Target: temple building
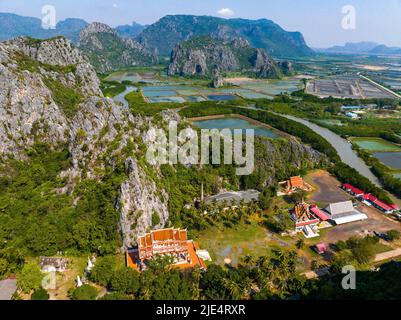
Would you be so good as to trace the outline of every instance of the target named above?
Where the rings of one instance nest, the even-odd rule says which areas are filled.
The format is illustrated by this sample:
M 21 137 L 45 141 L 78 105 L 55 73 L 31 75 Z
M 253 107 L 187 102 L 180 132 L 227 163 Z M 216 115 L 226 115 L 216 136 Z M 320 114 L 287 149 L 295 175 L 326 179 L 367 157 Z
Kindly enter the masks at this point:
M 333 203 L 328 206 L 325 210 L 328 214 L 330 218 L 336 225 L 340 225 L 352 222 L 354 222 L 368 219 L 367 215 L 361 212 L 354 208 L 352 201 L 344 201 L 346 202 Z
M 313 190 L 312 186 L 310 185 L 306 182 L 304 180 L 301 176 L 294 176 L 296 177 L 291 177 L 289 180 L 281 182 L 278 184 L 280 185 L 282 190 L 280 191 L 278 195 L 285 195 L 285 194 L 289 195 L 296 192 L 301 191 L 306 191 L 308 192 Z
M 298 232 L 304 232 L 305 237 L 309 238 L 318 237 L 318 225 L 320 222 L 319 218 L 314 215 L 310 210 L 310 205 L 304 202 L 297 204 L 292 211 L 291 216 L 295 223 L 295 230 Z
M 67 270 L 68 266 L 68 260 L 63 258 L 45 257 L 40 257 L 40 266 L 42 271 L 45 272 L 63 272 Z
M 160 255 L 161 256 L 168 255 L 174 257 L 174 265 L 182 269 L 190 268 L 198 266 L 202 269 L 207 269 L 204 260 L 211 259 L 206 250 L 200 250 L 198 244 L 192 240 L 187 240 L 187 230 L 169 228 L 165 229 L 154 230 L 142 236 L 139 236 L 137 240 L 138 247 L 127 252 L 126 256 L 127 266 L 137 269 L 139 271 L 146 269 L 146 261 L 150 260 Z

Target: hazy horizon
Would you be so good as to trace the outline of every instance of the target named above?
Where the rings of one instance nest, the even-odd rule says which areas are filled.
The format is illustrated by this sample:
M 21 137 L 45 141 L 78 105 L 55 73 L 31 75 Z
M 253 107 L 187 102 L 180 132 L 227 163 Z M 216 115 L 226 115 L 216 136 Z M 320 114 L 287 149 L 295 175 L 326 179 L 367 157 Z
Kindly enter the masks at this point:
M 61 21 L 67 18 L 80 18 L 90 22 L 96 21 L 105 23 L 114 27 L 120 25 L 130 24 L 134 21 L 141 24 L 150 24 L 169 14 L 186 14 L 216 16 L 226 18 L 241 18 L 254 20 L 263 18 L 271 20 L 278 24 L 287 31 L 298 31 L 302 33 L 307 44 L 313 48 L 325 48 L 337 45 L 343 45 L 347 42 L 374 42 L 391 46 L 401 47 L 401 32 L 394 32 L 394 30 L 401 30 L 401 0 L 388 0 L 386 4 L 371 0 L 356 0 L 352 1 L 332 0 L 322 4 L 319 0 L 300 0 L 296 2 L 289 0 L 274 1 L 254 0 L 250 6 L 249 1 L 241 0 L 232 1 L 208 0 L 198 1 L 180 0 L 100 0 L 95 2 L 88 0 L 72 0 L 68 1 L 60 0 L 56 3 L 52 3 L 48 0 L 0 0 L 0 12 L 14 13 L 20 15 L 40 18 L 42 7 L 49 4 L 56 6 L 57 21 Z M 344 16 L 341 9 L 346 5 L 353 5 L 356 11 L 356 28 L 347 30 L 342 28 L 341 24 Z

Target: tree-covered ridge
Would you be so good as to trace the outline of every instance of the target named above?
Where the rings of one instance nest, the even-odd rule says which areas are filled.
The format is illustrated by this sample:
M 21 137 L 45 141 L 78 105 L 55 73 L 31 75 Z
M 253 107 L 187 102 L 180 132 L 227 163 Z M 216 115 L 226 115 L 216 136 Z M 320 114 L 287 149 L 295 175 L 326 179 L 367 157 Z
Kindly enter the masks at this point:
M 313 52 L 306 44 L 302 34 L 298 32 L 288 32 L 283 29 L 272 21 L 264 19 L 257 20 L 237 19 L 226 19 L 208 16 L 178 15 L 168 15 L 143 30 L 137 39 L 151 50 L 157 49 L 158 53 L 162 55 L 169 55 L 172 49 L 179 43 L 190 38 L 188 37 L 207 35 L 227 39 L 231 39 L 242 37 L 249 41 L 253 47 L 265 49 L 269 53 L 280 57 L 313 55 Z
M 70 164 L 70 154 L 63 146 L 54 149 L 44 144 L 36 144 L 27 154 L 29 161 L 10 160 L 2 164 L 0 178 L 1 182 L 0 191 L 0 256 L 1 264 L 0 277 L 16 269 L 13 266 L 18 256 L 43 255 L 53 255 L 60 251 L 77 252 L 83 252 L 114 253 L 120 241 L 118 230 L 118 213 L 114 206 L 113 201 L 117 194 L 124 172 L 117 169 L 104 177 L 101 181 L 85 180 L 80 183 L 72 194 L 63 194 L 58 191 L 66 182 L 58 176 L 61 171 L 67 169 Z

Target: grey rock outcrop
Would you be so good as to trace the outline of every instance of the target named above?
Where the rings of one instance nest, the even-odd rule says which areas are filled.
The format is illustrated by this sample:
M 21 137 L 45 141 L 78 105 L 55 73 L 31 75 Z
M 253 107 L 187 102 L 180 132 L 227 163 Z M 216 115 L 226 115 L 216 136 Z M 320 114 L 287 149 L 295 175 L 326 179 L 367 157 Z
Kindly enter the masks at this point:
M 279 63 L 279 64 L 282 70 L 285 75 L 289 75 L 293 74 L 294 70 L 294 66 L 293 66 L 292 62 L 288 61 L 283 61 Z
M 124 67 L 137 66 L 145 66 L 153 64 L 157 62 L 157 57 L 151 53 L 142 45 L 136 41 L 130 38 L 121 38 L 114 29 L 105 24 L 97 22 L 93 22 L 81 31 L 77 46 L 88 58 L 97 71 L 102 72 L 106 72 Z
M 212 87 L 216 88 L 220 88 L 220 87 L 224 86 L 224 80 L 222 76 L 218 67 L 215 67 L 213 71 L 212 80 Z
M 133 158 L 128 158 L 125 163 L 126 171 L 128 175 L 128 179 L 121 185 L 120 206 L 120 225 L 122 230 L 124 245 L 131 248 L 135 243 L 138 233 L 143 233 L 152 228 L 159 228 L 165 226 L 168 221 L 169 215 L 167 207 L 168 199 L 168 195 L 164 190 L 160 190 L 153 181 L 149 180 L 146 175 Z M 160 222 L 156 225 L 151 224 L 153 215 L 158 215 Z
M 260 77 L 273 78 L 281 76 L 280 68 L 267 54 L 263 49 L 258 49 L 252 48 L 247 40 L 240 38 L 228 41 L 206 36 L 193 38 L 176 46 L 172 52 L 170 64 L 168 70 L 168 75 L 195 76 L 206 76 L 213 77 L 213 70 L 217 67 L 221 73 L 234 71 L 251 72 Z

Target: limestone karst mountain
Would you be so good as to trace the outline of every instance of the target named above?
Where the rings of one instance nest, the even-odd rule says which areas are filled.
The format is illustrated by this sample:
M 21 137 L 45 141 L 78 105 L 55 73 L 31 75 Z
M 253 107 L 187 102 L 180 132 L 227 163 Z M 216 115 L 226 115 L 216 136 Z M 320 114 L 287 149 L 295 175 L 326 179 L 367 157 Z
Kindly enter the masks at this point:
M 130 38 L 121 38 L 114 29 L 105 24 L 94 22 L 89 25 L 80 32 L 79 40 L 77 44 L 78 48 L 86 55 L 96 70 L 100 72 L 105 72 L 133 66 L 148 66 L 157 63 L 157 57 L 145 49 L 141 44 Z
M 247 40 L 240 38 L 229 41 L 213 38 L 206 36 L 202 36 L 193 38 L 176 46 L 171 55 L 171 60 L 168 71 L 168 75 L 199 76 L 211 76 L 214 69 L 216 68 L 221 72 L 247 72 L 255 76 L 265 78 L 277 78 L 284 74 L 289 74 L 292 69 L 291 65 L 281 69 L 281 65 L 268 56 L 264 49 L 260 49 L 252 48 Z

